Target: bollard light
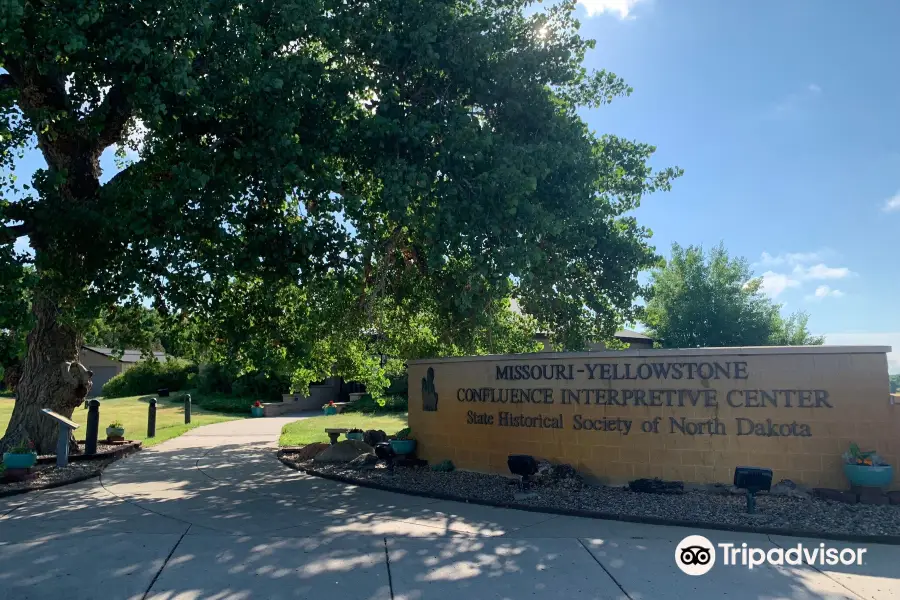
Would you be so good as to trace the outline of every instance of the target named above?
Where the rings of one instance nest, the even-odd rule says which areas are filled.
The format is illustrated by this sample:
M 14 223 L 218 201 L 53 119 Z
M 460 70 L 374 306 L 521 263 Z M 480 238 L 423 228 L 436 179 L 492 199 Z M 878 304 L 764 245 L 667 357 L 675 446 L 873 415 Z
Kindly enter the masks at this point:
M 149 402 L 148 411 L 148 418 L 147 437 L 151 438 L 155 437 L 156 424 L 157 408 L 157 398 L 151 398 Z
M 538 468 L 538 464 L 535 458 L 529 455 L 523 455 L 509 455 L 507 463 L 509 469 L 512 474 L 517 475 L 521 477 L 521 486 L 523 491 L 526 489 L 529 477 L 537 473 Z
M 755 511 L 755 496 L 758 491 L 770 491 L 773 475 L 773 471 L 767 468 L 751 467 L 739 467 L 735 468 L 734 481 L 734 487 L 747 490 L 747 512 L 752 515 Z
M 99 412 L 100 402 L 96 399 L 91 399 L 86 402 L 89 411 L 87 418 L 85 444 L 85 455 L 96 455 L 99 431 Z
M 380 460 L 384 460 L 388 467 L 389 472 L 393 473 L 394 461 L 396 454 L 389 442 L 379 442 L 374 447 L 375 454 Z
M 192 403 L 190 394 L 186 394 L 184 398 L 184 424 L 191 424 L 191 413 Z

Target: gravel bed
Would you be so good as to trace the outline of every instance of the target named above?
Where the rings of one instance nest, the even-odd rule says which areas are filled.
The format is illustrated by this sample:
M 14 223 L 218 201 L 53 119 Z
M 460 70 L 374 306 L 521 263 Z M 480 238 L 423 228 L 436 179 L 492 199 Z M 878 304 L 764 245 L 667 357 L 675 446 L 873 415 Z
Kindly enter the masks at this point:
M 69 483 L 76 482 L 98 474 L 107 466 L 116 461 L 117 456 L 103 459 L 81 462 L 70 463 L 65 467 L 59 468 L 52 464 L 35 465 L 31 470 L 36 476 L 26 481 L 16 482 L 0 483 L 0 497 L 17 493 L 55 487 Z
M 595 485 L 545 485 L 531 487 L 534 497 L 516 500 L 517 482 L 507 477 L 463 471 L 434 472 L 427 468 L 396 468 L 393 475 L 384 467 L 368 470 L 354 470 L 340 464 L 314 464 L 286 451 L 281 458 L 296 468 L 312 468 L 327 475 L 335 475 L 363 482 L 369 482 L 403 491 L 412 491 L 453 496 L 459 498 L 499 503 L 584 511 L 644 518 L 652 518 L 705 523 L 722 526 L 737 526 L 840 535 L 900 536 L 900 505 L 854 505 L 814 498 L 761 494 L 757 496 L 756 515 L 746 514 L 746 496 L 730 494 L 725 495 L 690 489 L 682 494 L 664 494 L 636 493 L 622 487 Z
M 124 450 L 122 449 L 128 445 L 122 444 L 110 444 L 98 439 L 96 455 L 100 455 L 112 453 Z M 74 457 L 83 458 L 84 448 L 84 442 L 79 440 L 78 444 L 80 452 L 79 454 L 70 454 L 70 460 Z M 52 453 L 50 454 L 38 455 L 38 460 L 47 460 L 51 459 L 54 463 L 56 459 L 56 453 Z

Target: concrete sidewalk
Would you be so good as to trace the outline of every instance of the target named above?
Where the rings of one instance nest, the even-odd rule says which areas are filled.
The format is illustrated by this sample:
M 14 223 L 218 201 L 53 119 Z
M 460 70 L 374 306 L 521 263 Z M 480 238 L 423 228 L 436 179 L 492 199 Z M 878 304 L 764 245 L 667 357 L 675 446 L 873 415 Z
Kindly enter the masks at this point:
M 856 598 L 883 600 L 900 597 L 900 547 L 869 545 L 865 565 L 850 567 L 729 567 L 718 564 L 706 576 L 685 576 L 674 563 L 675 546 L 688 534 L 704 535 L 714 543 L 730 542 L 768 549 L 796 545 L 800 539 L 696 530 L 564 517 L 426 499 L 355 487 L 310 477 L 282 466 L 273 455 L 281 427 L 295 418 L 283 417 L 229 422 L 207 426 L 114 463 L 100 478 L 72 486 L 0 500 L 0 599 L 213 599 L 220 600 L 341 598 L 345 599 L 508 598 L 610 599 L 697 598 L 769 599 Z M 845 547 L 853 545 L 825 541 L 826 546 Z M 820 540 L 803 540 L 813 548 Z

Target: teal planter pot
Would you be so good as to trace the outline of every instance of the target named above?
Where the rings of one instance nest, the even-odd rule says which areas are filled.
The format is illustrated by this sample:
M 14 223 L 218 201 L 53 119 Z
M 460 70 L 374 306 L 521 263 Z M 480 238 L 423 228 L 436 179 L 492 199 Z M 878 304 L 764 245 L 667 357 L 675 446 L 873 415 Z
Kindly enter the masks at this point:
M 261 407 L 251 406 L 251 416 L 256 418 L 260 417 L 264 417 L 264 407 L 260 406 Z
M 356 432 L 352 433 L 349 432 L 344 435 L 346 435 L 346 439 L 351 440 L 360 441 L 364 441 L 364 433 L 360 432 Z
M 120 437 L 124 438 L 125 433 L 125 429 L 122 427 L 106 427 L 107 438 L 114 437 Z
M 408 455 L 414 453 L 416 446 L 416 440 L 390 440 L 389 442 L 394 452 L 398 455 Z
M 326 416 L 330 415 L 334 415 L 337 414 L 337 408 L 332 406 L 330 406 L 325 408 L 324 407 L 323 411 Z
M 881 488 L 886 487 L 891 483 L 893 476 L 892 466 L 888 465 L 882 466 L 872 466 L 848 464 L 844 464 L 844 472 L 851 485 L 865 487 L 876 487 Z
M 3 463 L 7 469 L 25 469 L 33 467 L 36 463 L 37 457 L 36 453 L 30 452 L 32 453 L 3 453 Z

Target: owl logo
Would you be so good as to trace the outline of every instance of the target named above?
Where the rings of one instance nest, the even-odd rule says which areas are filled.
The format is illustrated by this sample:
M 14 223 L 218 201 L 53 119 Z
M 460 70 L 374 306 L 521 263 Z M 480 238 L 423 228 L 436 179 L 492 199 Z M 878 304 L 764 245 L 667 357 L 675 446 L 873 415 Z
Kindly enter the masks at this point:
M 426 376 L 422 378 L 422 389 L 423 411 L 436 412 L 438 407 L 438 394 L 437 394 L 434 382 L 434 372 L 433 368 L 429 367 Z

